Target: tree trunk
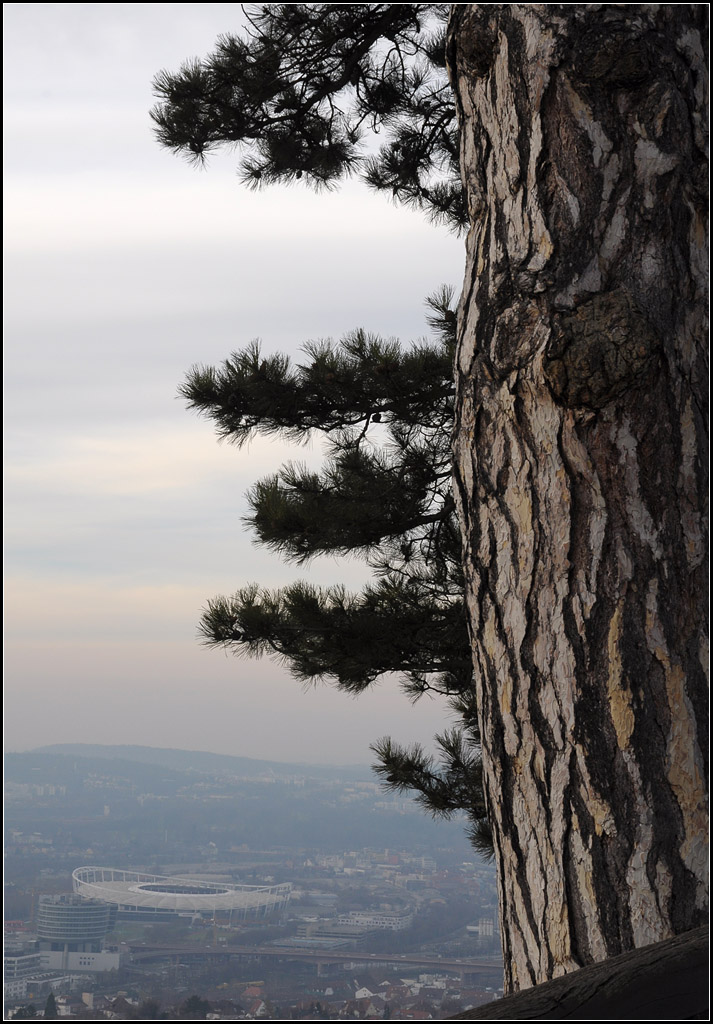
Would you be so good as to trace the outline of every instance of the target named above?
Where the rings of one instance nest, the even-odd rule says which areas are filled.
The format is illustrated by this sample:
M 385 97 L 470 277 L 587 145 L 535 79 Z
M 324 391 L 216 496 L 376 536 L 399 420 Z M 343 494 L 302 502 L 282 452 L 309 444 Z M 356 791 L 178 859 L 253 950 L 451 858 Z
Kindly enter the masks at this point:
M 460 112 L 462 172 L 471 218 L 457 360 L 456 489 L 462 521 L 467 593 L 484 751 L 485 784 L 496 847 L 506 984 L 514 991 L 695 927 L 706 919 L 706 502 L 705 193 L 705 5 L 491 5 L 454 5 L 449 34 L 449 68 Z
M 584 1020 L 591 1021 L 614 1020 L 709 1020 L 709 928 L 705 926 L 668 940 L 634 950 L 589 966 L 573 975 L 559 978 L 449 1018 L 455 1020 Z

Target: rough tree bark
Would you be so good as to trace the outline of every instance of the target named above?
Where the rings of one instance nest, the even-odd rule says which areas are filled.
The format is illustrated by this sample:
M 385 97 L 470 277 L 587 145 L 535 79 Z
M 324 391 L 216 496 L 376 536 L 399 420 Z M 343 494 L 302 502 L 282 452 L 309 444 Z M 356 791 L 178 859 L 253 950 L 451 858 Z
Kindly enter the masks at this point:
M 495 839 L 507 988 L 523 989 L 585 965 L 696 927 L 703 922 L 706 903 L 706 523 L 705 167 L 704 5 L 467 5 L 454 5 L 449 35 L 449 68 L 460 111 L 462 170 L 471 219 L 457 361 L 456 486 L 463 528 L 467 594 L 483 737 L 487 797 Z
M 582 970 L 492 1002 L 450 1018 L 456 1020 L 584 1020 L 591 1021 L 614 1020 L 709 1020 L 709 927 L 704 926 L 667 940 L 633 950 L 588 966 Z

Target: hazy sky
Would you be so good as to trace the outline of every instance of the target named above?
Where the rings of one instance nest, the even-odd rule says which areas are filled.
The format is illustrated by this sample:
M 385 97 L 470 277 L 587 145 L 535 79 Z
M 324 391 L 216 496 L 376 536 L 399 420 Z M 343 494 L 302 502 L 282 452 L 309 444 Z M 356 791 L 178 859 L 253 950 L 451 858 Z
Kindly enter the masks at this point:
M 254 580 L 274 586 L 305 575 L 253 545 L 241 527 L 246 487 L 297 452 L 260 439 L 242 451 L 216 442 L 211 425 L 186 411 L 175 390 L 191 364 L 218 362 L 259 335 L 266 348 L 296 352 L 307 339 L 334 337 L 359 326 L 408 341 L 425 333 L 423 298 L 443 283 L 461 286 L 464 243 L 353 182 L 335 193 L 317 196 L 301 188 L 249 192 L 238 183 L 235 154 L 219 155 L 201 172 L 156 145 L 148 118 L 153 74 L 210 50 L 217 34 L 239 28 L 241 13 L 237 4 L 4 4 L 5 72 L 6 748 L 17 751 L 52 742 L 136 743 L 310 762 L 369 762 L 369 742 L 387 733 L 402 741 L 426 741 L 448 721 L 442 706 L 427 699 L 414 709 L 390 682 L 354 700 L 323 685 L 305 692 L 280 666 L 204 650 L 196 640 L 197 622 L 206 599 Z M 359 563 L 324 559 L 307 571 L 315 582 L 359 583 L 364 573 Z

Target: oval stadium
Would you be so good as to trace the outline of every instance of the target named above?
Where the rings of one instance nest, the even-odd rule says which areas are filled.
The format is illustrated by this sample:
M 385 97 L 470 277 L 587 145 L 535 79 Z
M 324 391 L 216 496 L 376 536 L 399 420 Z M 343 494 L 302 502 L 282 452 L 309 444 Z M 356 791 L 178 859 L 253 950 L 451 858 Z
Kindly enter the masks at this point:
M 218 918 L 233 922 L 262 919 L 278 913 L 286 906 L 290 898 L 291 884 L 285 883 L 269 886 L 252 886 L 200 880 L 183 877 L 162 876 L 127 870 L 92 866 L 83 866 L 74 870 L 72 875 L 74 892 L 83 897 L 116 905 L 118 918 L 147 921 L 167 920 L 181 916 Z

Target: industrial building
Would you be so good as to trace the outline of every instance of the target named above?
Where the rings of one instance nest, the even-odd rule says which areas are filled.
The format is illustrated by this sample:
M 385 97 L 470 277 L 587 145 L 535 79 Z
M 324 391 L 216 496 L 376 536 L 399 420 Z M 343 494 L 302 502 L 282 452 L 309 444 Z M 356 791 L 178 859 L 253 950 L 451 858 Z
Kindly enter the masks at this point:
M 41 968 L 45 970 L 84 971 L 105 971 L 118 968 L 120 963 L 118 952 L 104 950 L 104 942 L 108 933 L 112 930 L 116 919 L 116 907 L 100 899 L 86 899 L 73 893 L 39 897 L 37 928 Z

